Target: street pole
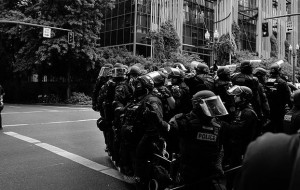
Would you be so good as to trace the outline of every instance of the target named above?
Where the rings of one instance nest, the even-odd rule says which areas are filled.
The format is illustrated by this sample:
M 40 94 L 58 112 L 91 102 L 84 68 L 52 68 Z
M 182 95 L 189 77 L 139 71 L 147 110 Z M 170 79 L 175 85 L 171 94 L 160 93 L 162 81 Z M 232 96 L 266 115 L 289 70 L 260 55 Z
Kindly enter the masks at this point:
M 293 70 L 292 74 L 293 80 L 292 81 L 294 85 L 295 83 L 295 54 L 293 51 Z

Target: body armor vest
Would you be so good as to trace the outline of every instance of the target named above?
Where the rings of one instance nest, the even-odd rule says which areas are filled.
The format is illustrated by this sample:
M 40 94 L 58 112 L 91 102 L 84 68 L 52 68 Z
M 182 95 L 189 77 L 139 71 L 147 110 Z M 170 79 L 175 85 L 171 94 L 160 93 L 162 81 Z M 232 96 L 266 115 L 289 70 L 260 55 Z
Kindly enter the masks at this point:
M 179 126 L 180 140 L 180 146 L 181 172 L 185 175 L 197 175 L 200 179 L 209 176 L 218 174 L 222 174 L 221 162 L 222 162 L 221 156 L 220 133 L 221 126 L 213 121 L 203 124 L 202 120 L 192 113 L 190 113 L 182 116 L 178 122 Z

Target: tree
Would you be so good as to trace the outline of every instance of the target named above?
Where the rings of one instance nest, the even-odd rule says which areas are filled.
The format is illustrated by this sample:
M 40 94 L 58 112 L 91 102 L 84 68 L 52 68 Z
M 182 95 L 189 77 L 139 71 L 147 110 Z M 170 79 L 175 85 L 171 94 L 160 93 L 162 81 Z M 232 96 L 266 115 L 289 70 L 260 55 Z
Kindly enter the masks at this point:
M 277 58 L 278 56 L 278 44 L 277 39 L 274 34 L 270 37 L 271 48 L 270 57 L 274 57 Z
M 153 31 L 149 32 L 148 37 L 152 40 L 154 41 L 154 57 L 156 61 L 162 63 L 171 58 L 173 53 L 178 52 L 180 45 L 181 47 L 180 39 L 171 20 L 169 20 L 162 24 L 158 32 L 157 31 Z
M 227 65 L 229 62 L 229 58 L 230 54 L 234 54 L 236 47 L 235 41 L 232 39 L 230 37 L 229 33 L 222 35 L 219 40 L 219 43 L 215 43 L 214 47 L 213 45 L 214 52 L 216 52 L 217 59 L 218 61 L 218 65 Z
M 82 76 L 87 76 L 83 71 L 88 71 L 95 66 L 96 62 L 101 59 L 98 54 L 98 49 L 96 42 L 102 25 L 101 20 L 105 9 L 114 7 L 114 0 L 45 0 L 41 1 L 37 0 L 13 0 L 15 1 L 5 0 L 0 6 L 0 14 L 1 18 L 13 21 L 18 21 L 56 27 L 69 29 L 75 32 L 75 43 L 72 45 L 68 44 L 67 33 L 64 31 L 54 30 L 52 33 L 53 38 L 47 39 L 43 38 L 41 28 L 25 26 L 20 30 L 19 26 L 7 25 L 0 31 L 2 36 L 9 44 L 13 44 L 11 48 L 7 43 L 4 48 L 9 48 L 13 49 L 10 60 L 13 66 L 15 72 L 33 72 L 41 73 L 51 71 L 51 69 L 42 69 L 48 67 L 56 67 L 59 71 L 51 74 L 59 73 L 70 79 Z

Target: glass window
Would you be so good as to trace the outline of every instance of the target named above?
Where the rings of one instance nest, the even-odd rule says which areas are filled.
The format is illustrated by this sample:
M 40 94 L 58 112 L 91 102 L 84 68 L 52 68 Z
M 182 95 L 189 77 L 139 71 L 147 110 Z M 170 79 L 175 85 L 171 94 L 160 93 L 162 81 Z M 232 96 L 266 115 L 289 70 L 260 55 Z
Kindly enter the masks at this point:
M 138 15 L 137 20 L 137 25 L 140 26 L 147 27 L 147 16 L 145 15 Z
M 118 18 L 118 26 L 119 30 L 120 28 L 124 28 L 125 27 L 124 22 L 125 24 L 124 19 L 124 15 L 120 16 Z
M 120 4 L 119 2 L 119 15 L 123 15 L 124 14 L 125 6 L 125 2 L 121 2 Z
M 111 29 L 111 19 L 107 19 L 105 24 L 106 26 L 106 31 L 110 31 Z
M 114 30 L 118 28 L 118 20 L 117 19 L 119 18 L 113 18 L 112 21 L 112 30 Z
M 125 15 L 127 13 L 131 13 L 132 12 L 131 7 L 132 7 L 132 3 L 131 0 L 127 0 L 125 3 Z
M 124 39 L 123 35 L 124 31 L 125 30 L 122 29 L 118 30 L 118 36 L 117 41 L 118 39 L 118 44 L 123 44 L 124 43 Z
M 124 43 L 127 44 L 125 43 L 130 43 L 131 42 L 130 39 L 131 41 L 130 36 L 130 28 L 125 28 L 124 31 Z
M 113 17 L 118 15 L 118 11 L 119 5 L 118 3 L 115 3 L 115 6 L 112 10 L 113 15 L 112 13 L 112 15 Z
M 106 18 L 110 18 L 111 16 L 111 11 L 112 13 L 111 9 L 106 9 Z
M 116 45 L 117 41 L 117 31 L 112 31 L 111 36 L 111 45 Z
M 111 45 L 110 42 L 111 33 L 110 32 L 106 32 L 105 35 L 105 44 L 103 45 L 107 46 L 110 46 Z
M 100 46 L 104 46 L 104 33 L 100 33 Z
M 142 56 L 147 57 L 147 50 L 146 46 L 137 44 L 136 47 L 136 53 L 139 55 L 144 55 Z
M 127 14 L 126 16 L 125 14 L 125 27 L 127 27 L 131 26 L 131 14 Z

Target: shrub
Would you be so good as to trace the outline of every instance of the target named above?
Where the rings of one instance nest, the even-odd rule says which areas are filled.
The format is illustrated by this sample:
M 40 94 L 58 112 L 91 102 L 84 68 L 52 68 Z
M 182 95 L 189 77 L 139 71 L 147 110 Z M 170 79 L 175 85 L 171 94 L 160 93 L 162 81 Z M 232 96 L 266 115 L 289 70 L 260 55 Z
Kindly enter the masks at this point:
M 91 105 L 92 100 L 91 97 L 88 96 L 81 92 L 73 92 L 71 96 L 66 102 L 66 103 L 71 104 L 87 105 Z

